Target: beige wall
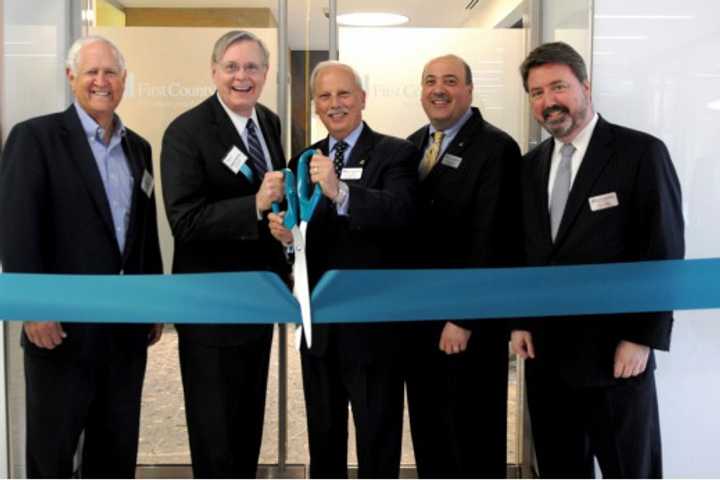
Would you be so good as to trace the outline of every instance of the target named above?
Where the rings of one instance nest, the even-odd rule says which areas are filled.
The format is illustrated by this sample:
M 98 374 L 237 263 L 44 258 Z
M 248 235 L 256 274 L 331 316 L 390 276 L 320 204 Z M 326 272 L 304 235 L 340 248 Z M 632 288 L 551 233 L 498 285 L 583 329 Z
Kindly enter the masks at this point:
M 210 73 L 210 55 L 214 43 L 227 29 L 219 28 L 129 27 L 125 28 L 95 27 L 90 32 L 102 35 L 116 43 L 126 58 L 128 66 L 128 76 L 125 95 L 118 112 L 124 123 L 149 141 L 152 145 L 158 204 L 158 221 L 165 271 L 169 273 L 172 256 L 172 238 L 162 202 L 162 180 L 159 173 L 159 159 L 162 136 L 168 124 L 181 113 L 200 103 L 215 92 Z M 277 106 L 277 86 L 275 81 L 277 69 L 277 29 L 249 29 L 261 38 L 271 52 L 268 78 L 260 101 L 274 111 Z

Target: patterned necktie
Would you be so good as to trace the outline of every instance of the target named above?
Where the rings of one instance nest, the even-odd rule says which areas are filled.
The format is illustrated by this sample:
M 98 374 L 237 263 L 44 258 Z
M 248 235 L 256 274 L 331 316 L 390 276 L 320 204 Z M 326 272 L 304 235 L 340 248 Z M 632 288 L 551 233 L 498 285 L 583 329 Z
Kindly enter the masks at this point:
M 340 179 L 342 170 L 344 166 L 344 154 L 348 147 L 348 144 L 344 141 L 340 141 L 335 144 L 334 149 L 335 154 L 333 162 L 336 174 Z
M 565 144 L 560 148 L 561 159 L 557 171 L 551 194 L 550 206 L 551 236 L 554 243 L 562 219 L 569 194 L 571 182 L 571 160 L 576 148 L 571 144 Z
M 429 148 L 426 151 L 418 169 L 420 180 L 423 180 L 429 173 L 438 161 L 440 150 L 444 136 L 444 132 L 440 131 L 435 131 L 433 134 L 433 141 Z
M 251 117 L 246 124 L 247 136 L 247 145 L 250 158 L 252 163 L 251 164 L 259 182 L 262 182 L 264 176 L 267 171 L 267 166 L 262 148 L 257 135 L 255 123 Z

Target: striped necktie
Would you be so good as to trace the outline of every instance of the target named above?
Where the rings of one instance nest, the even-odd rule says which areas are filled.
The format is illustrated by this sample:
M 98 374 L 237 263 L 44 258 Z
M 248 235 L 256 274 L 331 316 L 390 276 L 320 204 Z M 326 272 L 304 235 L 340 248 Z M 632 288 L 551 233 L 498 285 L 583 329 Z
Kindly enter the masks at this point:
M 247 145 L 252 167 L 259 181 L 262 182 L 264 176 L 267 171 L 267 165 L 263 151 L 257 135 L 255 123 L 251 117 L 247 122 L 246 126 L 247 134 Z

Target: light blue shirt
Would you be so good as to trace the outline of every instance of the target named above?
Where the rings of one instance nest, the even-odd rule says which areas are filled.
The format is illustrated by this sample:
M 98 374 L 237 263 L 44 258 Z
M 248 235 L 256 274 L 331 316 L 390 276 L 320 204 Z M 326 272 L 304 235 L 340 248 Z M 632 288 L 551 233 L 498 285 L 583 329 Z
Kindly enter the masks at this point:
M 351 155 L 353 149 L 356 144 L 363 129 L 364 124 L 361 122 L 347 137 L 342 140 L 348 145 L 344 153 L 343 165 L 346 165 Z M 350 194 L 348 193 L 342 204 L 337 205 L 337 215 L 348 216 Z M 340 141 L 330 136 L 329 137 L 328 150 L 330 159 L 334 159 L 334 151 L 336 144 Z
M 447 148 L 454 139 L 459 131 L 473 113 L 470 107 L 460 118 L 457 122 L 447 129 L 443 130 L 444 134 L 440 149 L 439 156 L 442 156 Z M 428 143 L 426 146 L 426 151 L 433 142 L 433 134 L 438 130 L 431 125 L 430 124 L 429 131 Z
M 113 222 L 114 231 L 120 252 L 124 251 L 127 230 L 129 222 L 134 181 L 121 143 L 123 138 L 126 134 L 126 130 L 119 117 L 115 115 L 115 129 L 107 146 L 103 143 L 104 130 L 76 101 L 74 105 L 78 114 L 99 171 L 110 208 Z

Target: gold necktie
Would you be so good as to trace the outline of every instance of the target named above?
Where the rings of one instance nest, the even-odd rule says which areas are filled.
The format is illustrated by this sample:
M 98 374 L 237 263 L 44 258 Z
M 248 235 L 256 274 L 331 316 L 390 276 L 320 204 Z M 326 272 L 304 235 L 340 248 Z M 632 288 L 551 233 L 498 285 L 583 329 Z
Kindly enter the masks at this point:
M 444 137 L 444 132 L 440 131 L 436 131 L 433 135 L 433 142 L 426 151 L 422 160 L 419 166 L 419 177 L 421 181 L 428 175 L 437 162 L 439 155 L 443 137 Z

